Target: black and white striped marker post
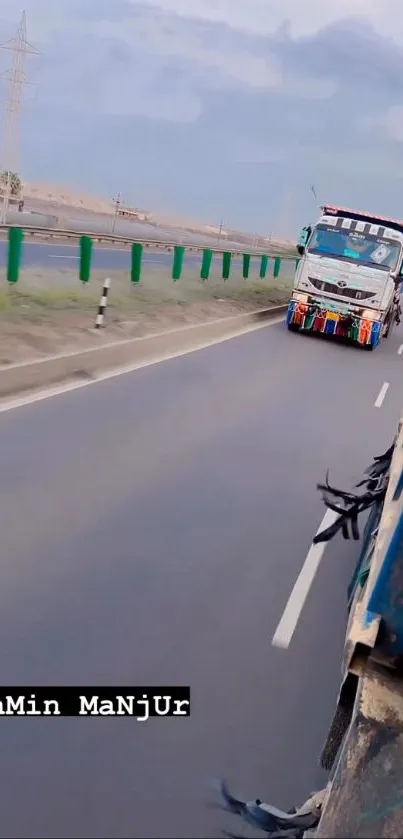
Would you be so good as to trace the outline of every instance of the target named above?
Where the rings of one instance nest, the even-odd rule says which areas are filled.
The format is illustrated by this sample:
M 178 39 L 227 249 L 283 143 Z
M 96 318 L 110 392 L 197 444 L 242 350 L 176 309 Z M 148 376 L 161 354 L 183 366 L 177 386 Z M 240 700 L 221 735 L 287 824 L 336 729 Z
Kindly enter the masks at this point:
M 104 282 L 103 288 L 95 324 L 95 328 L 98 329 L 103 325 L 105 312 L 107 304 L 108 293 L 110 286 L 110 278 L 106 278 Z

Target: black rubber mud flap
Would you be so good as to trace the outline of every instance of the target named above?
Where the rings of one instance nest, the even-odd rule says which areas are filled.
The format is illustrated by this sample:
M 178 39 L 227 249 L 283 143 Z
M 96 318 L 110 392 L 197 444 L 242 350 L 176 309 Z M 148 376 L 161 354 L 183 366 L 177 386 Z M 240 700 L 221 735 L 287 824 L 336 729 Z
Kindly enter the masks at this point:
M 340 691 L 337 707 L 321 754 L 320 765 L 327 771 L 331 771 L 351 722 L 353 711 L 357 687 L 357 678 L 355 675 L 348 673 Z

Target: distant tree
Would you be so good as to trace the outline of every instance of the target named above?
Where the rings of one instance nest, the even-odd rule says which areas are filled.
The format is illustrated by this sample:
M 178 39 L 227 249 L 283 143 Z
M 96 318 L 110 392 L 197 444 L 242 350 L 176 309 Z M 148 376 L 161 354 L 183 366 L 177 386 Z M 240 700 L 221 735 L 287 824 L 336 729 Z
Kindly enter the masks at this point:
M 0 188 L 2 193 L 7 185 L 8 177 L 10 178 L 10 192 L 11 196 L 20 197 L 22 190 L 22 184 L 21 179 L 18 173 L 10 172 L 10 174 L 7 170 L 3 170 L 0 175 Z

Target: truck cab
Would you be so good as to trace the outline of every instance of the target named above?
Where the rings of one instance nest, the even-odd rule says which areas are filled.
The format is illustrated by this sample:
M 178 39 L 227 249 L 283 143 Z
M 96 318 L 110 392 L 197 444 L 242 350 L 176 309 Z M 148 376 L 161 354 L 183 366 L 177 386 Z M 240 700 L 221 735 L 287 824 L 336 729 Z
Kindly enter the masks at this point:
M 301 257 L 296 271 L 293 290 L 287 314 L 286 322 L 289 329 L 301 331 L 315 331 L 342 336 L 371 349 L 378 345 L 382 337 L 387 337 L 393 324 L 400 319 L 399 289 L 402 279 L 403 243 L 403 222 L 362 212 L 325 205 L 322 209 L 322 214 L 316 224 L 303 229 L 297 249 Z

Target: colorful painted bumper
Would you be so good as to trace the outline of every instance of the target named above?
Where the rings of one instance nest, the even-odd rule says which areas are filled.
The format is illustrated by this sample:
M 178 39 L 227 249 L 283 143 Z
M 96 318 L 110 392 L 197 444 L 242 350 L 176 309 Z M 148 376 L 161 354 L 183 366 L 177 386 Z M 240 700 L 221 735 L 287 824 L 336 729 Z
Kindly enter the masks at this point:
M 365 345 L 377 346 L 380 342 L 382 326 L 381 322 L 363 318 L 349 314 L 343 314 L 327 310 L 315 304 L 305 304 L 291 299 L 287 313 L 286 320 L 287 326 L 292 325 L 307 331 L 318 332 L 340 336 Z

